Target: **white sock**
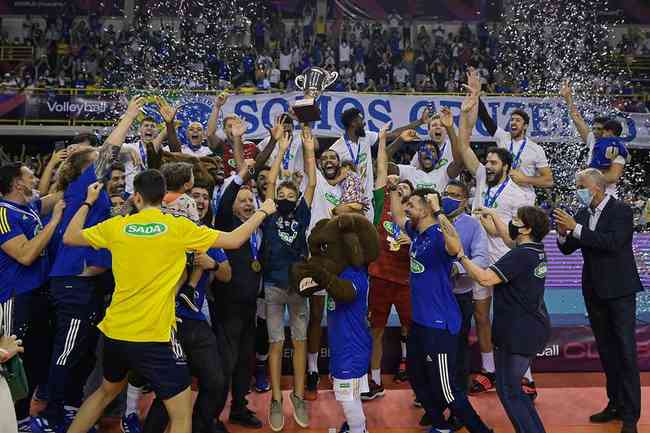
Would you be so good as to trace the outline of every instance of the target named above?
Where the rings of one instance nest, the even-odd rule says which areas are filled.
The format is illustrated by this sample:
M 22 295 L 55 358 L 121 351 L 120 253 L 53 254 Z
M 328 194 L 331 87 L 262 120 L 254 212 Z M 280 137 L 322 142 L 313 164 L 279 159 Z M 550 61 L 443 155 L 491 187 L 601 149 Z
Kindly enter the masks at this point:
M 400 342 L 401 348 L 401 356 L 404 360 L 407 356 L 407 350 L 406 341 L 404 340 Z
M 309 373 L 314 372 L 318 372 L 318 363 L 317 365 L 318 359 L 318 352 L 314 353 L 308 353 L 308 371 Z
M 269 356 L 267 352 L 267 354 L 262 354 L 256 353 L 256 360 L 262 362 L 268 361 L 267 360 Z
M 133 413 L 138 413 L 138 402 L 141 395 L 142 390 L 140 387 L 136 387 L 128 383 L 127 391 L 127 395 L 126 410 L 124 415 L 125 417 Z
M 365 433 L 366 421 L 361 400 L 354 400 L 350 401 L 339 402 L 342 406 L 348 425 L 350 429 L 350 433 Z
M 530 366 L 525 373 L 524 376 L 529 382 L 533 382 L 532 374 Z
M 381 369 L 372 369 L 371 372 L 371 377 L 374 382 L 378 385 L 381 385 Z
M 495 371 L 495 367 L 494 356 L 493 352 L 490 352 L 486 353 L 481 353 L 482 366 L 485 371 L 489 373 L 494 373 Z

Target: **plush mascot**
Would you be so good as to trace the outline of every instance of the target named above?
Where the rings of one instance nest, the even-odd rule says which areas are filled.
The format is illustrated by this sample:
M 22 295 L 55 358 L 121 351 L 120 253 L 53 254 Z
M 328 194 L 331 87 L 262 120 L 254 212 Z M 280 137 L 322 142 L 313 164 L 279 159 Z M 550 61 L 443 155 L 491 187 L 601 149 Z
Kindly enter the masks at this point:
M 348 302 L 354 299 L 355 294 L 351 282 L 340 278 L 341 274 L 350 267 L 367 271 L 367 266 L 378 257 L 379 247 L 377 231 L 370 221 L 364 216 L 352 213 L 348 213 L 329 219 L 323 219 L 316 224 L 309 237 L 308 242 L 310 253 L 310 258 L 293 266 L 291 273 L 290 286 L 304 296 L 308 296 L 321 289 L 325 289 L 335 301 Z
M 333 218 L 319 221 L 313 229 L 308 240 L 311 256 L 306 262 L 294 264 L 291 272 L 290 285 L 301 294 L 307 296 L 317 290 L 326 289 L 328 297 L 326 304 L 328 337 L 330 349 L 330 370 L 336 399 L 342 407 L 346 420 L 340 430 L 352 433 L 362 433 L 366 431 L 366 420 L 361 401 L 361 394 L 368 391 L 367 367 L 370 361 L 372 341 L 368 319 L 368 300 L 369 288 L 368 265 L 378 257 L 379 243 L 376 229 L 365 216 L 353 213 L 346 213 Z

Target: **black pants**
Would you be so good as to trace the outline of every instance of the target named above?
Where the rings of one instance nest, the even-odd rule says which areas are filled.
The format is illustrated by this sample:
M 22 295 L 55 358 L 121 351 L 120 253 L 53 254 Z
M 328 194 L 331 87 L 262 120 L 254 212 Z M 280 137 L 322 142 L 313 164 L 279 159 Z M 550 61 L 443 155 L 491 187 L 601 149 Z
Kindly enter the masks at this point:
M 52 347 L 52 314 L 48 286 L 46 285 L 29 292 L 21 294 L 0 304 L 3 309 L 3 317 L 5 322 L 3 326 L 6 335 L 16 335 L 18 339 L 22 339 L 25 352 L 21 355 L 29 386 L 29 393 L 27 398 L 16 402 L 15 407 L 18 421 L 28 418 L 31 399 L 37 385 L 46 385 L 48 380 L 48 370 Z
M 199 388 L 193 411 L 192 428 L 192 433 L 210 433 L 214 431 L 215 413 L 217 418 L 225 406 L 228 390 L 225 370 L 219 347 L 225 344 L 223 336 L 219 336 L 220 342 L 206 321 L 183 319 L 183 322 L 178 324 L 178 337 L 186 357 L 191 375 L 197 378 Z M 168 422 L 168 416 L 162 400 L 155 398 L 147 417 L 143 431 L 145 433 L 153 433 L 164 432 Z
M 248 403 L 245 397 L 249 390 L 251 378 L 251 364 L 254 356 L 256 329 L 256 304 L 237 304 L 221 302 L 215 302 L 210 305 L 211 316 L 213 325 L 220 325 L 226 339 L 229 350 L 228 355 L 226 374 L 231 385 L 232 398 L 231 413 L 237 413 L 243 411 Z
M 464 393 L 468 393 L 468 386 L 470 366 L 469 335 L 474 310 L 473 303 L 473 293 L 471 292 L 460 294 L 455 294 L 456 299 L 460 308 L 462 318 L 461 327 L 458 337 L 458 346 L 456 364 L 456 371 L 455 378 L 457 387 Z
M 440 429 L 448 429 L 452 426 L 442 417 L 444 411 L 448 406 L 471 433 L 486 433 L 490 431 L 480 418 L 471 405 L 466 394 L 457 387 L 455 377 L 456 356 L 458 341 L 458 336 L 452 334 L 447 330 L 425 327 L 413 322 L 411 327 L 407 343 L 408 352 L 407 357 L 407 364 L 409 379 L 417 399 L 421 402 L 424 409 L 431 417 L 433 427 Z
M 523 392 L 521 382 L 526 371 L 529 367 L 535 355 L 519 355 L 497 349 L 495 351 L 496 382 L 497 391 L 499 398 L 514 428 L 516 433 L 545 433 L 545 429 L 541 420 L 530 397 Z
M 606 377 L 608 399 L 610 404 L 619 410 L 625 422 L 637 422 L 640 416 L 641 404 L 640 378 L 637 360 L 637 349 L 635 336 L 636 322 L 636 295 L 630 295 L 621 298 L 602 300 L 594 296 L 584 298 L 590 322 L 598 348 L 599 355 Z

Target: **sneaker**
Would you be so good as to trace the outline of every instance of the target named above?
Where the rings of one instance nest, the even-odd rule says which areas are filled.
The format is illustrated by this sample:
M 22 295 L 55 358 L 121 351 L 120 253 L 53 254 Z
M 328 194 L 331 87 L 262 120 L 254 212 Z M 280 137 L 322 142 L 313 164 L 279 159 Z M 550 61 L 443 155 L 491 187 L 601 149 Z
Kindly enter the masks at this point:
M 120 425 L 122 433 L 141 433 L 142 429 L 142 426 L 138 417 L 137 413 L 134 412 L 122 417 Z
M 294 410 L 294 414 L 293 414 L 295 422 L 302 428 L 307 428 L 309 425 L 309 414 L 305 400 L 299 397 L 292 392 L 290 395 L 290 397 Z
M 189 308 L 193 311 L 198 313 L 201 310 L 195 305 L 194 300 L 196 289 L 188 284 L 184 284 L 179 291 L 178 296 L 183 303 Z
M 266 367 L 265 363 L 257 363 L 255 369 L 255 384 L 254 388 L 257 393 L 263 393 L 268 392 L 271 388 L 266 372 Z
M 423 427 L 432 426 L 433 421 L 432 421 L 431 417 L 428 412 L 425 411 L 419 422 L 419 425 Z
M 496 378 L 494 373 L 482 372 L 473 377 L 471 385 L 469 391 L 469 395 L 474 395 L 479 394 L 493 390 L 496 382 Z
M 407 370 L 406 365 L 406 359 L 402 358 L 399 364 L 397 373 L 394 377 L 394 381 L 397 382 L 407 382 L 408 380 Z
M 254 412 L 247 408 L 243 408 L 243 409 L 233 412 L 232 409 L 229 418 L 229 422 L 235 424 L 241 425 L 247 428 L 258 429 L 262 428 L 262 423 L 256 416 Z
M 306 387 L 304 399 L 309 401 L 313 401 L 317 400 L 318 396 L 318 386 L 320 379 L 318 372 L 309 372 L 307 375 Z
M 50 425 L 47 420 L 43 417 L 37 416 L 33 416 L 30 420 L 30 428 L 31 433 L 63 433 L 63 426 L 58 426 Z
M 272 431 L 277 432 L 281 431 L 284 427 L 285 420 L 284 418 L 282 401 L 278 401 L 272 398 L 271 400 L 269 411 L 269 424 Z
M 30 433 L 32 432 L 31 427 L 31 418 L 27 418 L 19 421 L 17 426 L 18 428 L 18 433 Z
M 522 389 L 525 395 L 526 394 L 533 401 L 535 401 L 538 395 L 537 391 L 536 390 L 536 386 L 534 381 L 527 381 L 529 380 L 525 378 L 523 379 L 522 380 Z
M 372 379 L 369 385 L 369 391 L 361 394 L 361 400 L 366 401 L 374 400 L 375 398 L 384 396 L 385 394 L 384 386 L 376 384 Z
M 349 433 L 350 431 L 349 425 L 348 425 L 347 421 L 343 423 L 339 431 L 339 433 Z
M 429 433 L 451 433 L 452 430 L 450 429 L 443 429 L 432 427 L 429 431 Z

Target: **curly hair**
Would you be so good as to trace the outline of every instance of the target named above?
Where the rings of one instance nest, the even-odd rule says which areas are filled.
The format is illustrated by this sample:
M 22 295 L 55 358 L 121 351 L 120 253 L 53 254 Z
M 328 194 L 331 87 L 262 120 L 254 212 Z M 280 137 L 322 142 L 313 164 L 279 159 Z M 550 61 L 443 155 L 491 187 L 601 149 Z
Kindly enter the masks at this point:
M 79 177 L 87 166 L 92 162 L 91 156 L 97 152 L 97 150 L 93 148 L 82 148 L 70 154 L 61 167 L 58 174 L 58 178 L 56 186 L 56 191 L 65 191 L 69 185 Z

